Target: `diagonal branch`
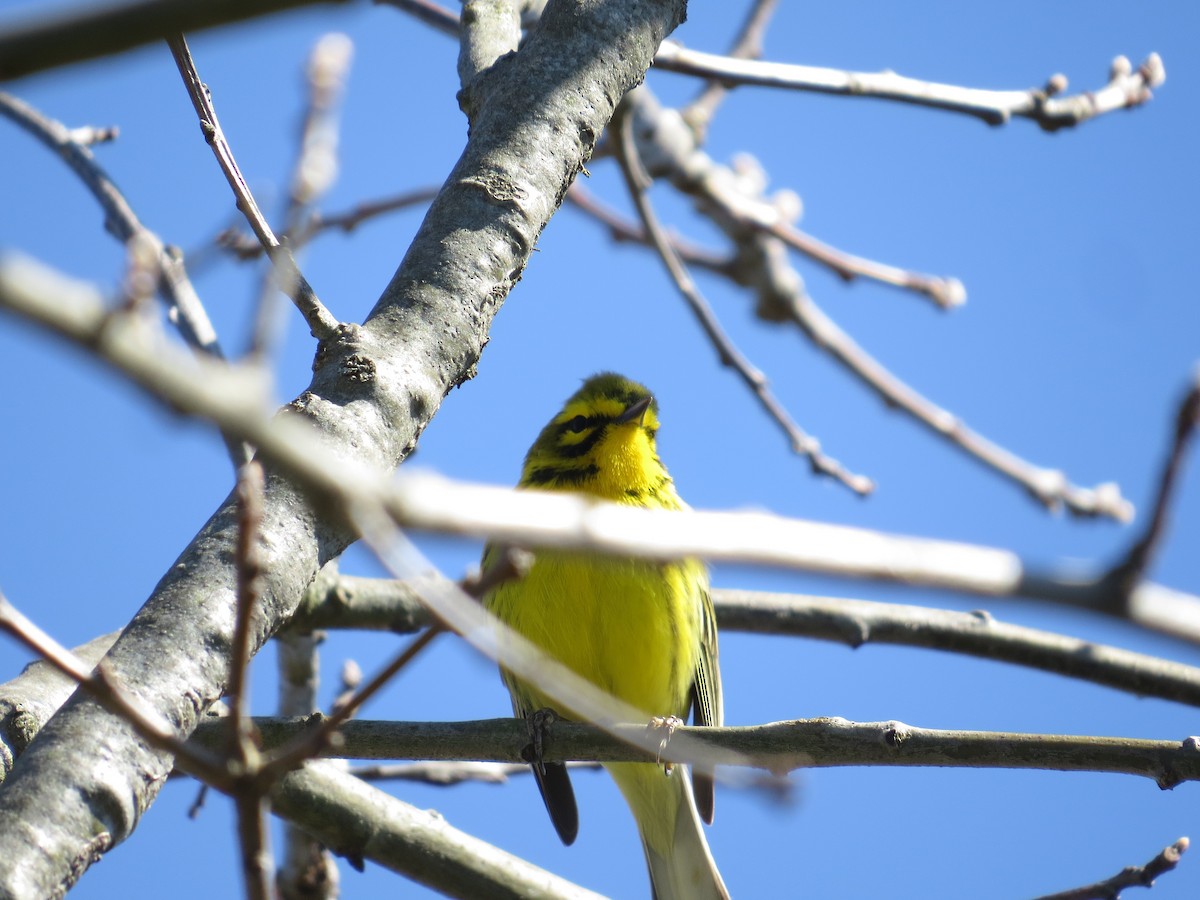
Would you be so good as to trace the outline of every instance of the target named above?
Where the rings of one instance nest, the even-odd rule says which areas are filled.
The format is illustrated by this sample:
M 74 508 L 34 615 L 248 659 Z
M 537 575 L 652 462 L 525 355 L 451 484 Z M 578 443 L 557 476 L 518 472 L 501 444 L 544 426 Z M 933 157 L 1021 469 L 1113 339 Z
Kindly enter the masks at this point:
M 441 188 L 429 187 L 414 190 L 372 201 L 363 202 L 343 212 L 328 214 L 313 210 L 289 236 L 289 245 L 299 248 L 323 232 L 336 229 L 349 233 L 355 230 L 361 223 L 382 215 L 416 205 L 426 205 L 436 197 Z M 262 244 L 242 232 L 232 229 L 225 229 L 217 238 L 217 243 L 240 259 L 256 259 L 264 253 Z
M 758 59 L 762 56 L 765 33 L 779 0 L 755 0 L 750 9 L 728 55 L 732 59 Z M 706 139 L 707 129 L 730 88 L 722 80 L 710 79 L 701 92 L 683 111 L 683 117 L 695 135 L 698 143 L 703 144 Z
M 1166 531 L 1169 507 L 1175 493 L 1184 458 L 1200 420 L 1200 368 L 1196 369 L 1191 386 L 1180 403 L 1176 414 L 1171 445 L 1164 463 L 1152 513 L 1141 537 L 1133 544 L 1124 560 L 1114 567 L 1107 577 L 1118 583 L 1120 591 L 1127 595 L 1144 576 L 1153 555 L 1162 541 Z
M 199 117 L 202 132 L 236 198 L 238 209 L 243 213 L 274 266 L 280 287 L 292 300 L 307 322 L 314 337 L 327 340 L 337 333 L 339 322 L 324 306 L 297 267 L 290 250 L 279 242 L 257 205 L 242 175 L 219 123 L 209 89 L 200 78 L 184 36 L 178 33 L 168 38 L 168 43 L 190 98 Z
M 861 347 L 805 294 L 799 293 L 785 299 L 787 314 L 816 347 L 827 353 L 872 391 L 890 408 L 900 410 L 931 431 L 1017 484 L 1049 510 L 1063 506 L 1072 514 L 1083 517 L 1106 517 L 1125 523 L 1133 517 L 1133 505 L 1122 496 L 1118 484 L 1108 483 L 1089 488 L 1073 485 L 1062 471 L 1036 466 L 970 428 L 962 419 L 931 401 L 894 375 Z
M 1055 96 L 1067 88 L 1065 77 L 1055 74 L 1043 89 L 996 91 L 923 81 L 887 71 L 872 73 L 734 58 L 685 48 L 674 41 L 664 41 L 655 58 L 655 68 L 722 81 L 728 85 L 751 85 L 856 97 L 871 97 L 940 109 L 974 116 L 993 126 L 1005 124 L 1015 117 L 1031 119 L 1047 132 L 1074 126 L 1102 114 L 1143 104 L 1151 99 L 1151 90 L 1165 82 L 1165 69 L 1159 56 L 1154 52 L 1135 70 L 1125 57 L 1119 56 L 1112 62 L 1108 83 L 1096 90 L 1063 97 Z
M 966 289 L 958 278 L 929 275 L 904 269 L 848 253 L 823 242 L 781 219 L 765 229 L 811 259 L 825 266 L 846 282 L 851 282 L 860 277 L 866 278 L 926 296 L 943 309 L 951 309 L 966 303 Z
M 748 193 L 734 173 L 696 147 L 692 135 L 673 110 L 663 108 L 644 84 L 626 97 L 641 157 L 652 175 L 667 178 L 677 189 L 695 198 L 699 211 L 727 234 L 738 249 L 739 265 L 736 280 L 756 291 L 758 316 L 773 321 L 792 320 L 821 349 L 850 371 L 890 407 L 900 409 L 944 439 L 1015 482 L 1047 507 L 1065 506 L 1072 513 L 1084 516 L 1106 516 L 1126 521 L 1132 514 L 1132 508 L 1112 483 L 1089 489 L 1072 485 L 1061 471 L 1038 468 L 966 427 L 962 421 L 904 384 L 861 348 L 806 295 L 801 277 L 791 268 L 770 228 L 781 219 L 778 211 L 760 196 Z
M 720 364 L 732 368 L 752 392 L 771 418 L 784 432 L 794 452 L 807 458 L 814 473 L 834 478 L 859 495 L 869 494 L 875 488 L 870 479 L 850 472 L 839 462 L 823 453 L 819 442 L 801 429 L 771 391 L 766 376 L 751 363 L 732 342 L 671 245 L 670 240 L 659 223 L 647 196 L 644 175 L 628 123 L 623 120 L 617 125 L 619 132 L 619 156 L 626 183 L 641 218 L 645 231 L 667 269 L 679 292 L 684 298 L 717 352 Z
M 167 247 L 159 237 L 142 224 L 123 194 L 96 159 L 88 145 L 100 139 L 111 139 L 113 130 L 71 129 L 10 94 L 0 91 L 0 112 L 52 150 L 74 171 L 104 210 L 106 231 L 125 245 L 131 256 L 140 256 L 146 249 L 153 256 L 157 289 L 167 306 L 168 318 L 175 326 L 186 343 L 198 351 L 220 359 L 224 358 L 216 332 L 189 277 L 182 257 L 176 249 Z M 236 467 L 250 459 L 245 445 L 223 435 L 229 456 Z
M 1181 837 L 1144 865 L 1126 867 L 1110 878 L 1085 886 L 1037 898 L 1037 900 L 1117 900 L 1123 890 L 1129 887 L 1153 887 L 1156 878 L 1176 868 L 1183 854 L 1188 848 L 1190 843 L 1188 837 Z

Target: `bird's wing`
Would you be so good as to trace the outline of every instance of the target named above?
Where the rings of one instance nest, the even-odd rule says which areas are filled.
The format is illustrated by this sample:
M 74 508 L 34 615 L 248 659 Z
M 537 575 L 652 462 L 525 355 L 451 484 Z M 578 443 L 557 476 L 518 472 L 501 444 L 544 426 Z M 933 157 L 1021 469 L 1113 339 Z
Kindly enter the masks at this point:
M 701 624 L 700 645 L 692 693 L 693 723 L 702 726 L 721 726 L 723 722 L 723 702 L 718 657 L 718 647 L 715 614 L 711 597 L 706 587 L 701 592 Z M 693 786 L 698 811 L 705 822 L 711 824 L 714 813 L 714 782 L 711 770 L 693 766 Z

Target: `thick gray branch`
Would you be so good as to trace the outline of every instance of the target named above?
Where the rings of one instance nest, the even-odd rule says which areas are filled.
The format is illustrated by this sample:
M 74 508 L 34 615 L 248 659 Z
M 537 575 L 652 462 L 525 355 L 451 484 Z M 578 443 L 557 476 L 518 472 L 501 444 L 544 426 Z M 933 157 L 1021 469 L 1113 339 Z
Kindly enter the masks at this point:
M 520 53 L 503 59 L 472 84 L 477 111 L 468 144 L 390 284 L 363 326 L 346 326 L 318 347 L 312 383 L 284 415 L 313 425 L 336 455 L 381 472 L 391 471 L 409 452 L 448 390 L 471 376 L 497 309 L 525 265 L 534 245 L 624 92 L 640 81 L 659 42 L 683 17 L 684 3 L 647 0 L 595 3 L 565 1 L 552 4 Z M 96 852 L 128 836 L 171 768 L 171 759 L 146 747 L 125 724 L 77 694 L 63 707 L 19 761 L 0 794 L 0 896 L 42 897 L 63 891 L 92 862 Z M 237 519 L 228 499 L 173 565 L 107 658 L 121 681 L 188 735 L 202 712 L 225 690 L 236 584 L 232 555 Z M 267 574 L 252 640 L 256 648 L 288 617 L 321 565 L 344 549 L 355 536 L 326 510 L 315 508 L 282 474 L 268 474 L 260 541 Z

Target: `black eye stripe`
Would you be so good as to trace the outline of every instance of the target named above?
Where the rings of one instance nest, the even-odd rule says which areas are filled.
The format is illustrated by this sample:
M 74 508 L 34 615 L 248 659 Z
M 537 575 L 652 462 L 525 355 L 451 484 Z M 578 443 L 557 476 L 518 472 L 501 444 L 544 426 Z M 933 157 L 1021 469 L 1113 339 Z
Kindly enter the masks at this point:
M 557 449 L 557 453 L 564 458 L 577 458 L 590 452 L 605 434 L 606 427 L 602 424 L 592 426 L 593 430 L 579 441 L 572 443 L 560 443 Z

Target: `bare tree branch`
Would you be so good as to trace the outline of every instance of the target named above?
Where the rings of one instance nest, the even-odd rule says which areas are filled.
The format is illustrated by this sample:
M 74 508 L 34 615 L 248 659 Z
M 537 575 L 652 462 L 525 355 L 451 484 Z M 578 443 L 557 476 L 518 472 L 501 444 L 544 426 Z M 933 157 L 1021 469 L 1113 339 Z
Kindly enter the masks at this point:
M 1151 89 L 1165 82 L 1165 69 L 1158 55 L 1153 53 L 1135 70 L 1124 56 L 1113 60 L 1107 85 L 1096 90 L 1064 97 L 1055 96 L 1067 88 L 1065 77 L 1055 74 L 1043 89 L 996 91 L 923 81 L 887 72 L 870 73 L 734 58 L 688 49 L 672 41 L 665 41 L 655 56 L 655 68 L 722 81 L 728 85 L 752 85 L 857 97 L 871 97 L 930 107 L 975 116 L 992 125 L 1004 125 L 1013 117 L 1030 119 L 1047 131 L 1074 126 L 1098 115 L 1139 105 L 1151 99 Z
M 1127 887 L 1152 887 L 1157 877 L 1174 869 L 1179 863 L 1183 853 L 1188 849 L 1190 843 L 1188 837 L 1182 837 L 1171 845 L 1165 848 L 1150 861 L 1142 866 L 1128 866 L 1115 875 L 1100 882 L 1067 891 L 1042 896 L 1037 900 L 1116 900 Z
M 30 17 L 27 12 L 0 23 L 0 82 L 63 65 L 113 54 L 164 38 L 175 32 L 200 30 L 316 3 L 334 3 L 342 0 L 208 0 L 202 3 L 186 0 L 121 0 L 97 6 L 87 6 L 55 11 L 40 17 Z
M 501 900 L 603 900 L 600 896 L 450 826 L 438 813 L 413 807 L 323 761 L 310 761 L 301 769 L 284 777 L 272 793 L 272 808 L 299 825 L 359 870 L 367 859 L 446 895 L 472 900 L 483 897 Z
M 224 358 L 216 332 L 198 295 L 190 280 L 182 257 L 177 249 L 167 247 L 160 238 L 141 223 L 123 194 L 95 158 L 89 148 L 89 144 L 114 138 L 116 130 L 69 129 L 63 124 L 42 114 L 32 106 L 5 92 L 0 92 L 0 113 L 24 129 L 57 154 L 78 176 L 104 210 L 106 230 L 130 250 L 136 245 L 139 249 L 138 257 L 146 250 L 155 260 L 154 282 L 167 307 L 169 319 L 189 346 L 219 359 Z M 249 459 L 248 449 L 242 444 L 226 437 L 224 441 L 235 468 Z
M 339 871 L 335 860 L 322 844 L 296 825 L 286 821 L 283 830 L 284 844 L 275 883 L 282 900 L 335 900 L 339 895 Z M 318 709 L 317 693 L 319 670 L 317 646 L 324 636 L 311 633 L 286 632 L 276 635 L 279 682 L 279 714 L 284 717 L 309 716 Z
M 958 278 L 929 275 L 908 270 L 855 255 L 829 245 L 780 219 L 766 229 L 790 246 L 831 270 L 845 281 L 849 282 L 861 277 L 888 284 L 926 296 L 943 309 L 951 309 L 966 303 L 966 289 Z
M 752 53 L 723 56 L 686 48 L 672 40 L 665 40 L 655 55 L 654 68 L 701 77 L 727 86 L 752 85 L 857 97 L 871 97 L 952 111 L 977 117 L 992 125 L 1003 125 L 1015 117 L 1031 119 L 1047 132 L 1074 126 L 1102 114 L 1143 104 L 1152 98 L 1151 90 L 1165 82 L 1165 68 L 1159 55 L 1153 52 L 1135 71 L 1125 56 L 1113 58 L 1107 85 L 1097 90 L 1064 97 L 1056 96 L 1067 90 L 1067 79 L 1059 73 L 1050 77 L 1042 89 L 1000 91 L 968 88 L 908 78 L 889 71 L 867 73 L 812 66 L 757 61 Z M 428 0 L 379 0 L 399 8 L 445 34 L 454 35 L 460 23 L 457 15 Z
M 1181 740 L 927 729 L 892 721 L 858 723 L 839 718 L 813 718 L 737 727 L 680 726 L 673 732 L 662 758 L 687 763 L 689 754 L 681 752 L 676 739 L 684 738 L 718 765 L 752 765 L 778 774 L 804 768 L 874 765 L 878 766 L 1024 769 L 1121 773 L 1149 778 L 1164 790 L 1200 778 L 1200 737 Z M 338 753 L 341 758 L 385 759 L 470 760 L 518 762 L 529 737 L 525 723 L 517 718 L 440 723 L 355 720 L 345 724 Z M 658 745 L 646 743 L 647 724 L 597 726 L 557 719 L 549 730 L 543 756 L 548 761 L 641 762 L 655 760 Z M 306 721 L 255 719 L 268 748 L 290 740 L 309 725 Z M 194 738 L 204 746 L 217 737 L 207 724 L 198 729 Z
M 140 737 L 160 749 L 171 753 L 192 766 L 208 780 L 227 784 L 223 765 L 206 751 L 199 751 L 185 745 L 166 722 L 121 686 L 101 659 L 94 667 L 89 667 L 28 619 L 0 591 L 0 628 L 75 682 L 113 715 L 120 716 L 134 728 Z
M 1132 516 L 1132 508 L 1113 483 L 1089 489 L 1072 485 L 1061 471 L 1038 468 L 966 427 L 958 417 L 937 406 L 891 374 L 830 319 L 804 291 L 803 282 L 774 242 L 773 227 L 782 220 L 778 210 L 759 195 L 746 193 L 744 181 L 696 147 L 694 139 L 675 111 L 663 108 L 643 84 L 626 98 L 641 156 L 651 176 L 668 178 L 676 188 L 696 199 L 699 210 L 727 234 L 738 248 L 740 271 L 735 278 L 758 293 L 757 315 L 772 321 L 790 320 L 795 323 L 817 348 L 829 354 L 891 407 L 900 409 L 933 432 L 1018 484 L 1046 507 L 1064 505 L 1072 513 L 1085 516 L 1107 516 L 1124 521 Z
M 1200 707 L 1200 668 L 1080 639 L 1003 622 L 982 611 L 964 612 L 836 597 L 772 593 L 713 587 L 712 596 L 720 630 L 813 638 L 841 643 L 854 649 L 871 643 L 918 647 L 968 655 L 1032 668 L 1087 681 L 1140 696 L 1151 696 Z M 323 573 L 309 591 L 292 627 L 352 628 L 414 631 L 431 621 L 419 598 L 421 588 L 402 581 Z
M 167 41 L 199 119 L 202 132 L 235 196 L 238 208 L 243 214 L 268 255 L 276 272 L 280 289 L 290 297 L 307 322 L 314 337 L 324 341 L 337 334 L 339 322 L 324 306 L 297 267 L 290 250 L 279 242 L 257 205 L 233 156 L 231 148 L 220 126 L 208 86 L 201 81 L 184 36 L 180 33 L 168 37 Z
M 360 484 L 341 499 L 366 486 L 365 473 L 387 474 L 405 457 L 451 387 L 470 378 L 493 317 L 623 93 L 643 77 L 655 48 L 683 16 L 683 2 L 624 0 L 569 9 L 551 5 L 519 53 L 494 66 L 472 86 L 488 98 L 478 104 L 465 149 L 396 272 L 363 326 L 341 325 L 334 337 L 321 343 L 310 386 L 273 425 L 292 434 L 323 434 L 318 456 Z M 41 737 L 25 752 L 0 793 L 0 894 L 21 883 L 24 896 L 44 896 L 84 870 L 94 857 L 95 835 L 104 833 L 106 847 L 127 838 L 172 765 L 169 756 L 146 746 L 128 724 L 104 715 L 77 694 L 47 724 Z M 107 657 L 120 680 L 186 736 L 203 710 L 217 698 L 228 670 L 236 578 L 231 559 L 237 521 L 227 500 L 171 568 Z M 319 567 L 356 537 L 342 510 L 363 517 L 355 506 L 323 505 L 332 495 L 306 495 L 277 468 L 269 468 L 264 498 L 263 545 L 270 548 L 261 605 L 263 639 L 288 618 Z M 98 356 L 128 354 L 140 384 L 148 384 L 159 348 L 113 349 L 132 324 L 108 319 L 90 291 L 84 306 L 68 301 L 73 333 L 89 332 Z M 239 397 L 241 422 L 254 431 L 264 422 L 261 400 Z M 191 384 L 179 374 L 167 377 L 184 397 L 216 396 L 217 384 Z M 48 314 L 44 282 L 23 299 Z M 13 270 L 2 264 L 5 298 L 13 300 Z M 38 833 L 37 849 L 18 838 L 32 830 Z M 549 98 L 545 103 L 526 103 L 530 95 Z M 379 503 L 363 492 L 368 510 Z M 216 375 L 227 388 L 236 378 Z
M 762 56 L 765 33 L 779 0 L 755 0 L 751 7 L 727 57 L 738 59 L 757 59 Z M 717 79 L 710 79 L 696 98 L 683 111 L 684 118 L 695 135 L 698 143 L 703 144 L 706 139 L 707 130 L 729 89 L 724 82 Z
M 874 483 L 867 477 L 850 472 L 838 461 L 822 452 L 820 442 L 801 429 L 771 390 L 766 376 L 749 361 L 733 343 L 675 252 L 648 199 L 645 177 L 629 125 L 621 120 L 619 125 L 619 156 L 628 189 L 638 210 L 645 231 L 663 262 L 678 291 L 684 298 L 718 355 L 719 362 L 733 370 L 751 391 L 772 420 L 781 428 L 795 453 L 807 458 L 813 473 L 833 478 L 861 496 L 874 490 Z
M 352 232 L 359 224 L 381 215 L 416 205 L 427 204 L 437 196 L 440 188 L 422 188 L 373 201 L 363 202 L 344 212 L 325 215 L 314 209 L 289 238 L 290 246 L 300 247 L 310 242 L 315 236 L 329 230 L 338 229 L 346 233 Z M 233 229 L 225 229 L 217 236 L 217 243 L 241 259 L 256 259 L 264 253 L 262 245 L 250 236 Z
M 1129 593 L 1144 576 L 1154 553 L 1162 541 L 1166 530 L 1169 507 L 1174 495 L 1185 455 L 1200 419 L 1200 366 L 1193 377 L 1191 386 L 1182 400 L 1176 414 L 1171 444 L 1161 472 L 1158 489 L 1152 513 L 1141 537 L 1133 544 L 1125 558 L 1106 577 L 1118 583 L 1120 590 Z

